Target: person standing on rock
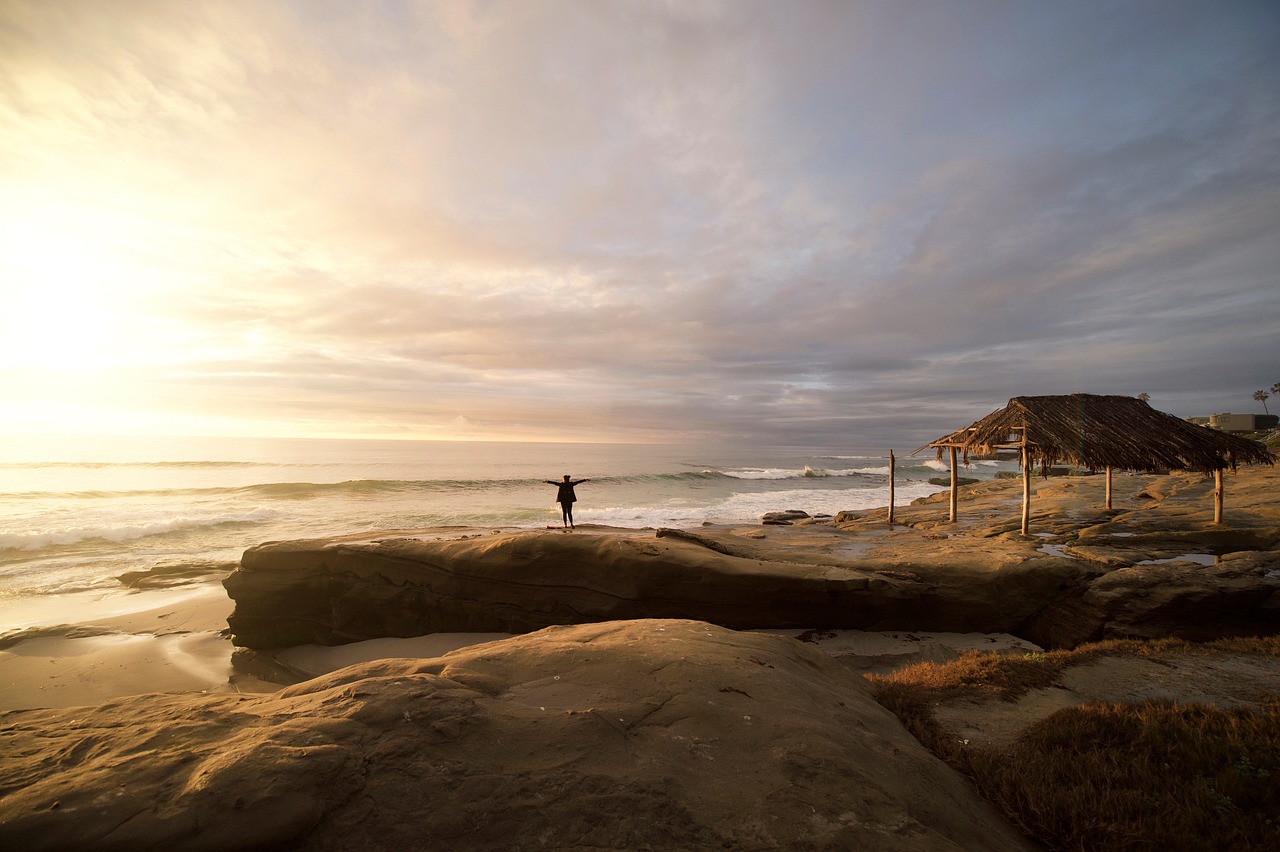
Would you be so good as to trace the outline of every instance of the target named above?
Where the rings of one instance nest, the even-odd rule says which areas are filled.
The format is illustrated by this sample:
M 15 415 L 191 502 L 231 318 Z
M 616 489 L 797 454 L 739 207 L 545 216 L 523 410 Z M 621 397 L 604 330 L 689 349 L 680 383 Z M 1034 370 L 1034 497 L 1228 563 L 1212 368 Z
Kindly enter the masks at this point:
M 573 528 L 573 505 L 576 500 L 574 486 L 591 481 L 588 479 L 572 480 L 569 474 L 565 474 L 562 481 L 558 482 L 546 479 L 544 483 L 558 486 L 557 501 L 561 505 L 563 518 L 562 518 L 565 528 Z

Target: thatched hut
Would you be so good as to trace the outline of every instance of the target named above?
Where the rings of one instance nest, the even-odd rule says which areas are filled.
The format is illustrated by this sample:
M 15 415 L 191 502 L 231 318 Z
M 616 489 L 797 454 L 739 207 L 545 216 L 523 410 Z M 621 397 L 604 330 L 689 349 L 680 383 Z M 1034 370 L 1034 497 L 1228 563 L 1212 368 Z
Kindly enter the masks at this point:
M 1149 472 L 1164 470 L 1188 470 L 1215 474 L 1215 524 L 1222 521 L 1222 470 L 1242 464 L 1273 464 L 1278 458 L 1259 442 L 1193 424 L 1152 408 L 1140 398 L 1086 394 L 1013 397 L 1006 407 L 914 451 L 935 447 L 940 460 L 944 450 L 950 451 L 952 476 L 951 519 L 956 517 L 956 455 L 962 453 L 967 464 L 969 457 L 990 457 L 1002 448 L 1016 448 L 1021 456 L 1024 489 L 1022 532 L 1029 531 L 1030 470 L 1038 465 L 1045 476 L 1053 465 L 1063 462 L 1107 473 L 1107 508 L 1111 507 L 1111 470 L 1116 469 Z

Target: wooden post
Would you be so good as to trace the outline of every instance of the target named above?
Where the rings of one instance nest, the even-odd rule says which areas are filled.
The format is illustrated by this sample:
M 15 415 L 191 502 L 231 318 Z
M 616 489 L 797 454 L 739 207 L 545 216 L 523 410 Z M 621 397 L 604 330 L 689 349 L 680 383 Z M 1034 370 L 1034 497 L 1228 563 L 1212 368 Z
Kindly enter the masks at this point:
M 1112 467 L 1108 466 L 1106 469 L 1106 493 L 1105 508 L 1109 510 L 1112 508 Z
M 894 451 L 890 448 L 889 455 L 889 484 L 888 507 L 888 523 L 891 527 L 894 523 L 895 499 L 895 460 Z
M 950 496 L 949 519 L 952 524 L 957 521 L 958 486 L 957 459 L 957 448 L 953 446 L 950 449 L 950 470 L 951 474 L 950 485 Z
M 1223 513 L 1223 498 L 1224 494 L 1223 481 L 1223 470 L 1220 468 L 1215 471 L 1215 483 L 1214 498 L 1215 502 L 1214 521 L 1214 525 L 1221 524 Z
M 1030 501 L 1030 466 L 1029 449 L 1027 445 L 1025 429 L 1024 430 L 1021 450 L 1023 469 L 1023 500 L 1021 524 L 1021 531 L 1024 536 L 1029 535 Z

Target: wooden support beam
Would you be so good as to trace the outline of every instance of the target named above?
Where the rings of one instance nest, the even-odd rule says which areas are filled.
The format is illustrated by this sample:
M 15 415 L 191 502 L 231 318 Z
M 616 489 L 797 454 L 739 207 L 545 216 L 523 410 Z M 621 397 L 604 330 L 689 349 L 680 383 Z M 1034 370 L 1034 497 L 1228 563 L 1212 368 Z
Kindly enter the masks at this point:
M 1030 492 L 1031 462 L 1024 429 L 1021 451 L 1023 471 L 1023 498 L 1021 524 L 1021 532 L 1024 536 L 1029 535 L 1030 501 Z
M 950 492 L 949 519 L 951 523 L 956 522 L 958 514 L 957 508 L 958 498 L 957 448 L 952 446 L 950 449 Z
M 1224 490 L 1223 479 L 1223 471 L 1219 467 L 1215 472 L 1214 506 L 1215 506 L 1213 523 L 1216 525 L 1222 523 Z
M 1105 508 L 1109 510 L 1112 508 L 1112 467 L 1108 466 L 1106 469 L 1106 481 L 1105 479 L 1106 489 Z
M 889 455 L 889 483 L 888 506 L 888 523 L 891 527 L 894 523 L 895 501 L 895 460 L 894 451 L 890 448 Z

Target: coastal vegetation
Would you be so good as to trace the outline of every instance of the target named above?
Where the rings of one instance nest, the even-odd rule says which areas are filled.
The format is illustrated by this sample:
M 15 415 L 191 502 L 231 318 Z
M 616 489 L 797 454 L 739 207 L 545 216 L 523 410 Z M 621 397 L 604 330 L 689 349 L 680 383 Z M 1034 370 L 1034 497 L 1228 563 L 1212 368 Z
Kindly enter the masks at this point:
M 1265 413 L 1270 414 L 1265 401 L 1273 396 L 1280 396 L 1280 381 L 1272 385 L 1269 390 L 1259 389 L 1253 393 L 1252 399 L 1262 403 Z
M 1280 429 L 1273 429 L 1263 433 L 1257 433 L 1251 436 L 1254 440 L 1258 440 L 1266 446 L 1273 452 L 1280 453 Z
M 1151 700 L 1143 702 L 1097 702 L 1059 710 L 1026 727 L 1009 748 L 972 744 L 949 733 L 937 720 L 937 708 L 956 701 L 1011 701 L 1054 685 L 1065 670 L 1107 657 L 1171 658 L 1179 656 L 1280 655 L 1280 637 L 1226 639 L 1200 645 L 1174 640 L 1100 642 L 1073 649 L 1015 656 L 972 652 L 945 664 L 921 663 L 872 679 L 880 703 L 895 713 L 909 730 L 935 754 L 971 778 L 982 794 L 1032 839 L 1051 850 L 1100 849 L 1231 849 L 1280 848 L 1280 700 L 1259 712 L 1245 708 Z

